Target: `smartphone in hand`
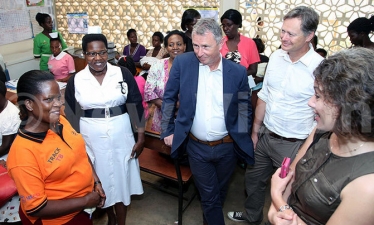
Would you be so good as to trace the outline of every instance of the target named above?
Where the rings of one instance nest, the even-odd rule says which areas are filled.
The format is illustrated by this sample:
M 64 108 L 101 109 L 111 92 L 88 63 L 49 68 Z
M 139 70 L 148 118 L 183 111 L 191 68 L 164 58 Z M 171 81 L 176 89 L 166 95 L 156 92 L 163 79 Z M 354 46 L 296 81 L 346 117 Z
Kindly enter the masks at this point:
M 286 156 L 283 160 L 281 168 L 281 171 L 279 175 L 281 179 L 282 178 L 286 177 L 289 171 L 289 167 L 291 163 L 291 159 L 287 157 Z

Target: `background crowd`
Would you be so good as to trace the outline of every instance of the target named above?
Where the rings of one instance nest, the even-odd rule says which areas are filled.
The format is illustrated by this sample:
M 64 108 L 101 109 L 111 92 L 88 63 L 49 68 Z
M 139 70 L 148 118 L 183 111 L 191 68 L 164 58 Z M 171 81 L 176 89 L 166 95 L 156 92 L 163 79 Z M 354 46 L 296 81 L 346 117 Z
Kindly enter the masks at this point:
M 231 177 L 238 161 L 246 166 L 244 189 L 246 193 L 243 210 L 230 211 L 227 216 L 233 221 L 263 224 L 263 211 L 266 188 L 271 177 L 271 206 L 267 217 L 270 224 L 373 224 L 374 170 L 374 121 L 374 45 L 369 36 L 374 29 L 374 16 L 357 18 L 348 25 L 347 32 L 353 47 L 328 56 L 326 50 L 318 48 L 317 28 L 320 16 L 310 7 L 300 6 L 291 10 L 284 16 L 280 35 L 281 46 L 268 57 L 264 55 L 264 42 L 259 38 L 246 37 L 239 32 L 243 25 L 242 16 L 238 10 L 229 9 L 220 18 L 220 24 L 212 18 L 202 18 L 196 9 L 188 9 L 183 14 L 180 29 L 166 32 L 155 31 L 151 38 L 153 48 L 147 49 L 138 41 L 137 32 L 133 27 L 127 31 L 128 43 L 114 63 L 108 59 L 108 41 L 103 34 L 86 34 L 82 40 L 82 49 L 87 66 L 81 71 L 76 72 L 72 56 L 65 51 L 67 47 L 60 33 L 52 29 L 52 19 L 48 14 L 38 13 L 35 18 L 44 31 L 34 37 L 34 56 L 40 59 L 40 70 L 32 70 L 22 75 L 17 86 L 17 107 L 6 99 L 6 86 L 0 80 L 0 127 L 1 131 L 0 166 L 6 167 L 17 187 L 18 194 L 9 200 L 19 208 L 17 220 L 25 224 L 92 224 L 90 216 L 95 207 L 104 208 L 108 217 L 108 224 L 125 224 L 128 206 L 132 195 L 143 195 L 138 158 L 144 147 L 146 131 L 158 134 L 167 146 L 171 146 L 171 157 L 179 158 L 186 153 L 200 198 L 203 224 L 216 225 L 224 224 L 223 206 Z M 291 170 L 285 178 L 278 177 L 284 156 L 292 159 Z M 57 81 L 67 83 L 63 100 Z M 0 212 L 6 216 L 10 209 L 2 207 Z M 357 191 L 366 197 L 357 199 Z

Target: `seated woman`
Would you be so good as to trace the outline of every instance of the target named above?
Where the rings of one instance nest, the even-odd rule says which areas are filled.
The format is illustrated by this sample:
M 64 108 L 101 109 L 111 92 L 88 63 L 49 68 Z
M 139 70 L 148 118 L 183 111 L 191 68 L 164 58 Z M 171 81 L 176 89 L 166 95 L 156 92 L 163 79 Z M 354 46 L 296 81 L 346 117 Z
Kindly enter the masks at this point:
M 6 99 L 6 95 L 7 89 L 4 83 L 0 81 L 0 145 L 1 143 L 0 150 L 0 160 L 6 160 L 9 150 L 14 139 L 15 138 L 21 121 L 19 117 L 19 110 L 13 103 Z
M 135 64 L 137 67 L 141 67 L 140 63 L 140 59 L 144 57 L 146 54 L 146 50 L 144 46 L 138 43 L 136 30 L 134 29 L 129 29 L 127 32 L 127 38 L 129 39 L 130 43 L 130 44 L 125 46 L 123 51 L 123 55 L 126 56 L 131 56 L 134 60 Z
M 151 130 L 157 132 L 161 132 L 161 118 L 162 114 L 161 112 L 162 100 L 167 81 L 169 77 L 169 73 L 172 66 L 174 60 L 176 56 L 181 54 L 185 52 L 186 46 L 186 39 L 184 33 L 177 30 L 175 30 L 168 33 L 164 41 L 164 45 L 169 53 L 170 57 L 161 60 L 152 66 L 149 72 L 145 86 L 144 95 L 144 99 L 149 103 L 153 103 L 156 107 L 154 110 L 152 119 Z
M 105 201 L 105 195 L 100 182 L 88 158 L 82 136 L 75 131 L 64 117 L 59 114 L 62 105 L 60 89 L 52 74 L 44 71 L 32 70 L 20 76 L 17 87 L 18 102 L 22 124 L 8 154 L 7 164 L 8 172 L 16 184 L 20 198 L 21 209 L 19 213 L 23 224 L 42 224 L 46 225 L 65 224 L 77 224 L 92 225 L 92 221 L 83 209 L 103 206 Z
M 43 29 L 42 33 L 37 34 L 33 40 L 33 53 L 35 58 L 40 58 L 40 70 L 44 70 L 47 71 L 48 69 L 48 62 L 49 58 L 52 53 L 50 49 L 50 38 L 52 38 L 48 35 L 53 32 L 57 32 L 59 37 L 61 41 L 62 51 L 64 51 L 68 49 L 67 45 L 63 39 L 61 34 L 57 31 L 53 30 L 53 21 L 50 15 L 49 14 L 41 13 L 37 13 L 36 18 L 36 19 L 38 23 Z
M 6 93 L 7 89 L 4 83 L 0 81 L 0 145 L 0 166 L 6 167 L 6 162 L 9 150 L 14 139 L 16 135 L 21 121 L 19 117 L 19 109 L 12 103 L 6 99 Z M 7 221 L 8 222 L 16 222 L 21 221 L 18 214 L 19 206 L 19 196 L 15 195 L 8 203 L 4 205 L 0 205 L 0 223 Z M 2 185 L 0 182 L 0 186 Z
M 165 48 L 161 46 L 164 39 L 164 37 L 162 33 L 157 31 L 152 36 L 152 44 L 153 48 L 148 51 L 145 57 L 142 58 L 140 62 L 142 66 L 142 69 L 146 71 L 150 69 L 151 65 L 155 63 L 157 60 L 158 59 L 162 59 L 167 52 Z
M 49 59 L 48 64 L 48 68 L 53 75 L 55 76 L 55 80 L 62 82 L 67 82 L 70 77 L 74 74 L 75 74 L 75 68 L 74 61 L 73 57 L 65 52 L 60 51 L 62 47 L 61 45 L 61 41 L 56 34 L 56 37 L 50 39 L 50 46 L 52 54 Z
M 353 225 L 374 224 L 374 133 L 374 55 L 372 50 L 361 48 L 348 49 L 331 56 L 320 64 L 314 72 L 315 78 L 315 95 L 310 99 L 309 104 L 315 111 L 317 124 L 316 129 L 308 138 L 300 150 L 291 166 L 291 172 L 283 179 L 279 177 L 280 169 L 276 171 L 271 180 L 271 191 L 272 203 L 268 215 L 269 221 L 273 224 L 285 224 L 300 225 L 304 224 Z
M 357 47 L 361 47 L 368 48 L 374 50 L 374 43 L 370 38 L 369 34 L 373 31 L 374 31 L 374 15 L 372 15 L 370 19 L 363 17 L 358 18 L 351 22 L 347 28 L 348 35 L 352 44 Z
M 248 76 L 252 75 L 255 79 L 257 72 L 257 65 L 260 59 L 255 42 L 250 38 L 244 36 L 240 34 L 238 30 L 242 27 L 242 16 L 239 11 L 233 9 L 229 9 L 222 15 L 221 20 L 221 24 L 222 29 L 226 35 L 224 38 L 224 43 L 220 51 L 223 56 L 242 65 L 247 68 L 247 72 Z M 231 59 L 234 58 L 235 60 Z
M 151 49 L 147 52 L 146 56 L 149 57 L 154 57 L 160 59 L 162 59 L 167 52 L 165 48 L 161 46 L 164 40 L 164 36 L 161 32 L 157 31 L 152 36 L 152 43 L 153 49 Z

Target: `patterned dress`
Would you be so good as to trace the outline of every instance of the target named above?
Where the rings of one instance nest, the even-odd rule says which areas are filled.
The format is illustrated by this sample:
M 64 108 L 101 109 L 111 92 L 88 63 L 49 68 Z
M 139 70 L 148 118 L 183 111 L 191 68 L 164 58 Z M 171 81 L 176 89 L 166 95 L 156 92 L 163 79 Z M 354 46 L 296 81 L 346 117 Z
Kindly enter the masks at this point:
M 149 72 L 145 86 L 144 95 L 144 100 L 147 102 L 158 98 L 162 100 L 167 82 L 169 77 L 168 62 L 169 58 L 165 58 L 154 64 L 149 71 Z M 151 130 L 157 132 L 161 132 L 161 123 L 162 113 L 160 108 L 156 107 L 154 111 L 152 119 Z

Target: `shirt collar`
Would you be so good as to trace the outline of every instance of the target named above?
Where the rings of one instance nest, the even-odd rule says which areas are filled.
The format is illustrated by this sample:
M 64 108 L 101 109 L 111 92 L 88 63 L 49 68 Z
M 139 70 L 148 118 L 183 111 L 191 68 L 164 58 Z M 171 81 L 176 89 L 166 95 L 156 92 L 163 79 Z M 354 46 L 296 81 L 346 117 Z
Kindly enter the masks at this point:
M 105 76 L 112 76 L 116 74 L 117 72 L 117 70 L 121 70 L 120 67 L 111 65 L 111 64 L 107 62 L 107 70 Z M 85 79 L 89 80 L 93 78 L 93 77 L 89 69 L 89 65 L 87 64 L 88 65 L 84 68 L 84 72 L 85 72 L 83 76 L 81 77 L 84 79 Z
M 317 54 L 318 55 L 320 54 L 316 53 L 314 49 L 312 44 L 310 42 L 309 45 L 309 51 L 303 56 L 298 60 L 306 66 L 309 66 L 313 59 L 315 59 L 315 57 L 313 57 Z
M 214 71 L 222 71 L 222 55 L 221 55 L 219 64 L 216 70 Z
M 305 66 L 309 66 L 309 65 L 315 57 L 315 52 L 312 44 L 310 42 L 309 45 L 309 51 L 301 57 L 298 61 L 294 62 L 295 63 L 300 62 L 304 64 Z M 291 61 L 287 51 L 285 51 L 282 49 L 279 50 L 281 51 L 280 56 L 282 57 L 288 61 L 292 62 Z M 318 52 L 317 54 L 319 55 Z
M 54 57 L 52 53 L 51 58 L 51 59 L 60 60 L 64 57 L 67 53 L 66 53 L 62 51 L 63 52 L 59 52 L 61 53 L 55 57 Z
M 218 67 L 213 71 L 222 71 L 222 56 L 220 53 L 220 61 Z M 210 69 L 208 65 L 203 65 L 199 60 L 199 66 L 203 66 L 207 67 L 210 72 Z M 211 72 L 213 72 L 212 70 Z
M 20 128 L 18 131 L 18 135 L 24 138 L 37 143 L 42 143 L 46 137 L 49 132 L 53 132 L 54 133 L 53 131 L 49 129 L 48 131 L 37 133 L 30 132 L 25 130 L 26 129 Z M 63 125 L 59 123 L 58 125 L 59 133 L 62 134 L 63 126 Z

